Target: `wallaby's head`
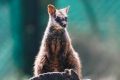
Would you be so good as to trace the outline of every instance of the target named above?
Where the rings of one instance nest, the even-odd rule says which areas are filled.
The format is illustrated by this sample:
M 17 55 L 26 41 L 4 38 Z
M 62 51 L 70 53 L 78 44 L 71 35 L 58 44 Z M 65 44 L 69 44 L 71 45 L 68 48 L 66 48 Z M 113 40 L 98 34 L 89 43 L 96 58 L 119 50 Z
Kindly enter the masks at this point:
M 68 15 L 69 6 L 65 8 L 61 9 L 56 9 L 53 5 L 49 4 L 48 7 L 48 12 L 51 23 L 51 25 L 55 26 L 59 26 L 65 28 L 67 25 L 67 13 Z

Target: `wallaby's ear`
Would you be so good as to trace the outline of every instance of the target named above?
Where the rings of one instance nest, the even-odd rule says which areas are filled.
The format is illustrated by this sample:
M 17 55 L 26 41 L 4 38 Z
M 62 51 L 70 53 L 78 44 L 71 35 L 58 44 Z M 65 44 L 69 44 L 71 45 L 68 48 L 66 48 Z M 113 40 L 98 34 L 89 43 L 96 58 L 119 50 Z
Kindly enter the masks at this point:
M 70 6 L 69 6 L 65 8 L 65 12 L 68 13 Z
M 50 4 L 48 6 L 48 13 L 52 14 L 51 15 L 55 14 L 56 10 L 54 6 Z
M 69 10 L 70 6 L 69 6 L 67 7 L 66 7 L 60 10 L 64 11 L 62 12 L 66 14 L 67 14 Z

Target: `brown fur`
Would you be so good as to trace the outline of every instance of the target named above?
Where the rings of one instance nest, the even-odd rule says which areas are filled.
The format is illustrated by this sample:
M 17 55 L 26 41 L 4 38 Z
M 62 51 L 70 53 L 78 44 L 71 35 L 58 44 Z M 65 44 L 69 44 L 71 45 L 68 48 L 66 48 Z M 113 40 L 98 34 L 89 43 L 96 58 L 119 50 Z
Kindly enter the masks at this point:
M 71 44 L 71 42 L 66 30 L 64 29 L 60 29 L 54 28 L 57 26 L 51 26 L 46 32 L 43 40 L 42 43 L 39 54 L 37 56 L 35 61 L 34 70 L 34 75 L 36 76 L 42 73 L 51 72 L 61 72 L 65 70 L 66 69 L 73 69 L 79 76 L 80 78 L 81 76 L 81 66 L 78 54 L 75 52 Z
M 37 56 L 36 55 L 36 59 L 34 65 L 34 75 L 37 76 L 42 73 L 53 72 L 62 72 L 66 69 L 73 69 L 81 79 L 82 75 L 81 77 L 81 65 L 79 57 L 77 51 L 76 53 L 72 46 L 71 41 L 71 40 L 66 29 L 66 27 L 59 26 L 48 24 L 48 27 L 46 29 L 41 45 L 40 50 Z M 48 5 L 48 14 L 49 12 L 51 16 L 54 16 L 53 14 L 56 14 L 54 13 L 51 15 L 51 12 L 55 11 L 55 10 L 54 6 L 50 5 Z

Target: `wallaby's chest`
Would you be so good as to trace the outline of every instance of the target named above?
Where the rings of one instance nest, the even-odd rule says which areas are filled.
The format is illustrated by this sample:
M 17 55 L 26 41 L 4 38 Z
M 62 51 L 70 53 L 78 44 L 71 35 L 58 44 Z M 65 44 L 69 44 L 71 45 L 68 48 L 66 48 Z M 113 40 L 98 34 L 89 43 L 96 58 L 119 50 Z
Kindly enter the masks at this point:
M 60 53 L 63 48 L 64 48 L 66 41 L 65 30 L 61 29 L 62 30 L 58 30 L 50 29 L 50 32 L 48 33 L 47 40 L 48 49 L 50 53 L 54 53 L 55 54 Z
M 51 72 L 52 72 L 55 71 L 53 72 L 60 71 L 64 71 L 64 69 L 65 65 L 64 67 L 65 61 L 65 53 L 66 39 L 65 30 L 61 29 L 62 30 L 58 30 L 50 29 L 50 31 L 47 36 L 46 41 L 46 43 L 49 57 L 48 55 L 48 59 L 44 67 L 45 69 L 44 70 Z
M 43 68 L 44 68 L 45 71 L 43 72 L 47 71 L 52 72 L 59 72 L 64 71 L 65 67 L 64 64 L 65 66 L 65 57 L 61 54 L 59 55 L 50 55 L 47 60 Z

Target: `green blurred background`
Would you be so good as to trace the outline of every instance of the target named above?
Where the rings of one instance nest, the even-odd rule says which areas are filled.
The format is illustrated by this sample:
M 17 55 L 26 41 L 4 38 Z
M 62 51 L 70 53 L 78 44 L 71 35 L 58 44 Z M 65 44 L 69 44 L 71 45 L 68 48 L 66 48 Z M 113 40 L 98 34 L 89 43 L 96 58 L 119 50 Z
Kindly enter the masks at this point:
M 70 5 L 68 24 L 68 30 L 71 37 L 74 48 L 78 51 L 82 61 L 83 69 L 83 73 L 84 77 L 87 77 L 92 79 L 93 80 L 120 80 L 120 26 L 120 0 L 67 0 L 0 0 L 0 62 L 0 80 L 25 80 L 29 78 L 33 75 L 33 64 L 35 56 L 39 50 L 40 43 L 45 29 L 48 21 L 47 5 L 50 3 L 55 5 L 58 9 L 63 8 L 69 5 Z

